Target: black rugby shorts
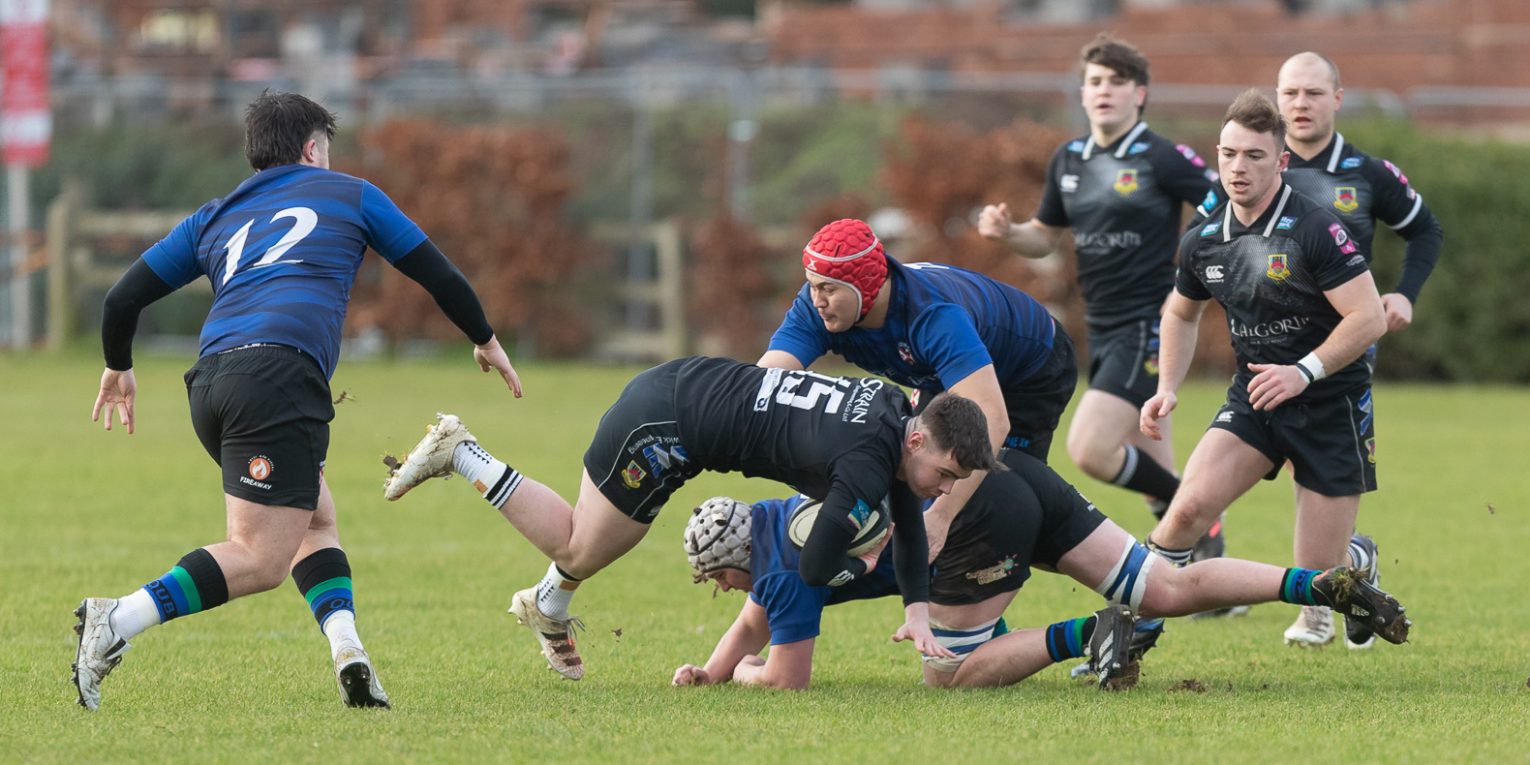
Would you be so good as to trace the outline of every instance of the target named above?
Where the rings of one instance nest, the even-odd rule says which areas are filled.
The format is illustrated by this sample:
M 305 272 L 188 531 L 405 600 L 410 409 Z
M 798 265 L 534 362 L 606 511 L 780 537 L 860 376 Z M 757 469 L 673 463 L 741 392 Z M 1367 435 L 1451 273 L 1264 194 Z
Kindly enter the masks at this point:
M 1254 411 L 1249 403 L 1248 393 L 1244 383 L 1236 382 L 1228 390 L 1227 401 L 1214 417 L 1210 427 L 1228 431 L 1266 456 L 1276 466 L 1263 478 L 1273 480 L 1288 459 L 1293 464 L 1296 484 L 1320 494 L 1333 497 L 1353 496 L 1377 490 L 1374 413 L 1370 387 L 1363 386 L 1324 395 L 1311 401 L 1287 401 L 1272 411 Z
M 206 452 L 221 466 L 225 493 L 263 505 L 315 509 L 329 441 L 329 423 L 335 415 L 328 382 L 316 361 L 297 349 L 264 344 L 203 356 L 185 375 L 193 427 Z
M 644 371 L 630 381 L 617 400 L 603 415 L 584 457 L 584 466 L 597 488 L 622 513 L 642 523 L 651 523 L 674 491 L 700 472 L 681 440 L 676 414 L 675 389 L 678 370 L 687 359 L 679 359 Z
M 1091 330 L 1088 334 L 1090 363 L 1089 370 L 1090 388 L 1111 394 L 1123 399 L 1140 409 L 1156 392 L 1159 378 L 1159 319 L 1154 317 L 1141 319 L 1102 330 Z

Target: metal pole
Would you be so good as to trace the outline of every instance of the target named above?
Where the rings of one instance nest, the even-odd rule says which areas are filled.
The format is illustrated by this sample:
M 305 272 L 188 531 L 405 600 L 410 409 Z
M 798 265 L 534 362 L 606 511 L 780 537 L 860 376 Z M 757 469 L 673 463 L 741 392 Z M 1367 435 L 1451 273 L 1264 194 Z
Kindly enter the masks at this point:
M 8 221 L 11 274 L 12 346 L 20 351 L 30 344 L 31 330 L 30 280 L 26 270 L 26 257 L 25 236 L 29 213 L 28 174 L 26 168 L 18 164 L 9 164 L 7 168 Z

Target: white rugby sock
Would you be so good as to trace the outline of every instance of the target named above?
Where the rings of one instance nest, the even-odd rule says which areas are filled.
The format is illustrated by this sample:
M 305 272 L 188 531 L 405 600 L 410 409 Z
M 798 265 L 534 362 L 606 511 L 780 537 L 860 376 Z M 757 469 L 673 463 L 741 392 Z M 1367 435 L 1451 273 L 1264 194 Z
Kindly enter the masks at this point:
M 502 507 L 522 481 L 523 476 L 509 466 L 495 458 L 475 442 L 462 442 L 454 448 L 452 458 L 452 469 L 467 479 L 484 498 L 497 508 Z
M 129 640 L 151 627 L 161 623 L 161 617 L 152 597 L 146 589 L 140 588 L 130 594 L 118 599 L 117 607 L 110 616 L 110 623 L 114 632 L 124 640 Z
M 553 563 L 537 586 L 536 591 L 538 610 L 549 618 L 560 619 L 568 619 L 568 606 L 580 581 L 566 575 Z
M 355 626 L 355 615 L 353 611 L 340 610 L 332 613 L 325 621 L 323 631 L 330 643 L 332 658 L 336 657 L 344 647 L 348 644 L 360 649 L 364 650 Z
M 1351 541 L 1348 545 L 1348 554 L 1352 567 L 1363 570 L 1369 568 L 1372 563 L 1371 557 L 1361 544 L 1352 537 Z

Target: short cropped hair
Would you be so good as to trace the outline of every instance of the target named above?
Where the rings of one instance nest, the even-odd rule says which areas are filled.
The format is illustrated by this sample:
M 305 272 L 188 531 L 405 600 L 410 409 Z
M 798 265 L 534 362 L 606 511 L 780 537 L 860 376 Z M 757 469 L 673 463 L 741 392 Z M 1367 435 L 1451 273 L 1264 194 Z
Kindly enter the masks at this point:
M 301 160 L 303 146 L 321 130 L 329 140 L 335 136 L 337 116 L 317 103 L 299 94 L 265 90 L 245 110 L 246 138 L 246 155 L 251 167 L 257 171 L 280 165 L 297 163 Z
M 1089 63 L 1108 67 L 1124 78 L 1134 81 L 1138 85 L 1145 86 L 1149 84 L 1149 63 L 1139 50 L 1130 44 L 1102 32 L 1083 47 L 1080 53 L 1080 68 L 1081 72 Z
M 1273 133 L 1277 147 L 1283 147 L 1286 127 L 1284 120 L 1275 104 L 1266 96 L 1256 88 L 1251 88 L 1240 95 L 1230 106 L 1225 114 L 1223 125 L 1232 122 L 1257 133 Z
M 943 392 L 934 397 L 919 415 L 919 424 L 939 451 L 950 450 L 957 463 L 963 468 L 969 470 L 1003 471 L 1007 469 L 996 457 L 990 441 L 986 415 L 976 402 L 958 395 Z

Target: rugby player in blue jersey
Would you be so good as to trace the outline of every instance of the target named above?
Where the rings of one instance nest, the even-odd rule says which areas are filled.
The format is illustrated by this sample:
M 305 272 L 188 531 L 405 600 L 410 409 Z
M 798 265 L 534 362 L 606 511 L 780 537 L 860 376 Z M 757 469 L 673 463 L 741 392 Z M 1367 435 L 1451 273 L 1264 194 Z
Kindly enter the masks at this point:
M 1072 341 L 1042 305 L 1020 290 L 975 272 L 937 263 L 904 264 L 886 255 L 881 243 L 865 222 L 848 218 L 824 226 L 802 251 L 806 280 L 757 365 L 801 371 L 829 352 L 836 353 L 864 370 L 916 389 L 920 401 L 946 390 L 977 402 L 988 419 L 988 431 L 995 452 L 1006 446 L 1045 461 L 1061 415 L 1078 383 Z M 980 482 L 981 475 L 961 481 L 927 512 L 930 552 L 938 553 L 949 524 Z
M 1392 643 L 1404 640 L 1410 625 L 1399 604 L 1352 569 L 1317 570 L 1281 567 L 1230 558 L 1212 559 L 1181 568 L 1158 564 L 1148 549 L 1103 515 L 1055 472 L 1029 455 L 1008 452 L 1004 462 L 1011 470 L 988 474 L 952 526 L 944 549 L 934 562 L 930 580 L 930 624 L 949 656 L 924 656 L 924 681 L 936 687 L 1009 685 L 1061 661 L 1086 655 L 1102 689 L 1119 690 L 1134 685 L 1146 645 L 1133 640 L 1134 616 L 1159 617 L 1183 615 L 1236 604 L 1279 600 L 1300 605 L 1319 603 L 1368 614 L 1367 622 Z M 728 682 L 792 689 L 808 687 L 823 608 L 840 603 L 897 594 L 897 581 L 877 564 L 858 582 L 837 588 L 811 586 L 798 574 L 799 551 L 787 538 L 788 521 L 804 497 L 760 501 L 751 506 L 726 497 L 714 497 L 695 509 L 684 533 L 684 544 L 695 582 L 712 581 L 721 589 L 748 591 L 745 605 L 704 666 L 684 664 L 673 673 L 673 685 L 703 685 Z M 1102 594 L 1111 603 L 1094 615 L 1009 633 L 1001 617 L 1034 566 L 1064 574 Z
M 193 550 L 161 577 L 120 598 L 87 598 L 77 610 L 79 639 L 74 674 L 79 703 L 90 710 L 99 707 L 101 682 L 120 661 L 132 637 L 164 621 L 212 609 L 234 598 L 277 588 L 289 572 L 329 641 L 342 700 L 352 707 L 387 707 L 390 703 L 356 631 L 350 565 L 339 543 L 334 502 L 323 474 L 333 408 L 328 382 L 338 362 L 341 330 L 352 283 L 368 246 L 430 292 L 445 313 L 475 344 L 474 359 L 484 371 L 496 370 L 518 398 L 522 387 L 468 280 L 383 192 L 364 180 L 329 170 L 329 146 L 337 125 L 334 114 L 301 95 L 267 91 L 246 109 L 246 154 L 255 173 L 225 197 L 208 202 L 142 255 L 107 294 L 101 334 L 106 364 L 91 416 L 111 430 L 113 415 L 132 434 L 136 393 L 131 347 L 139 314 L 146 305 L 201 277 L 208 279 L 215 298 L 202 330 L 199 361 L 185 374 L 193 426 L 206 451 L 222 468 L 227 540 Z

